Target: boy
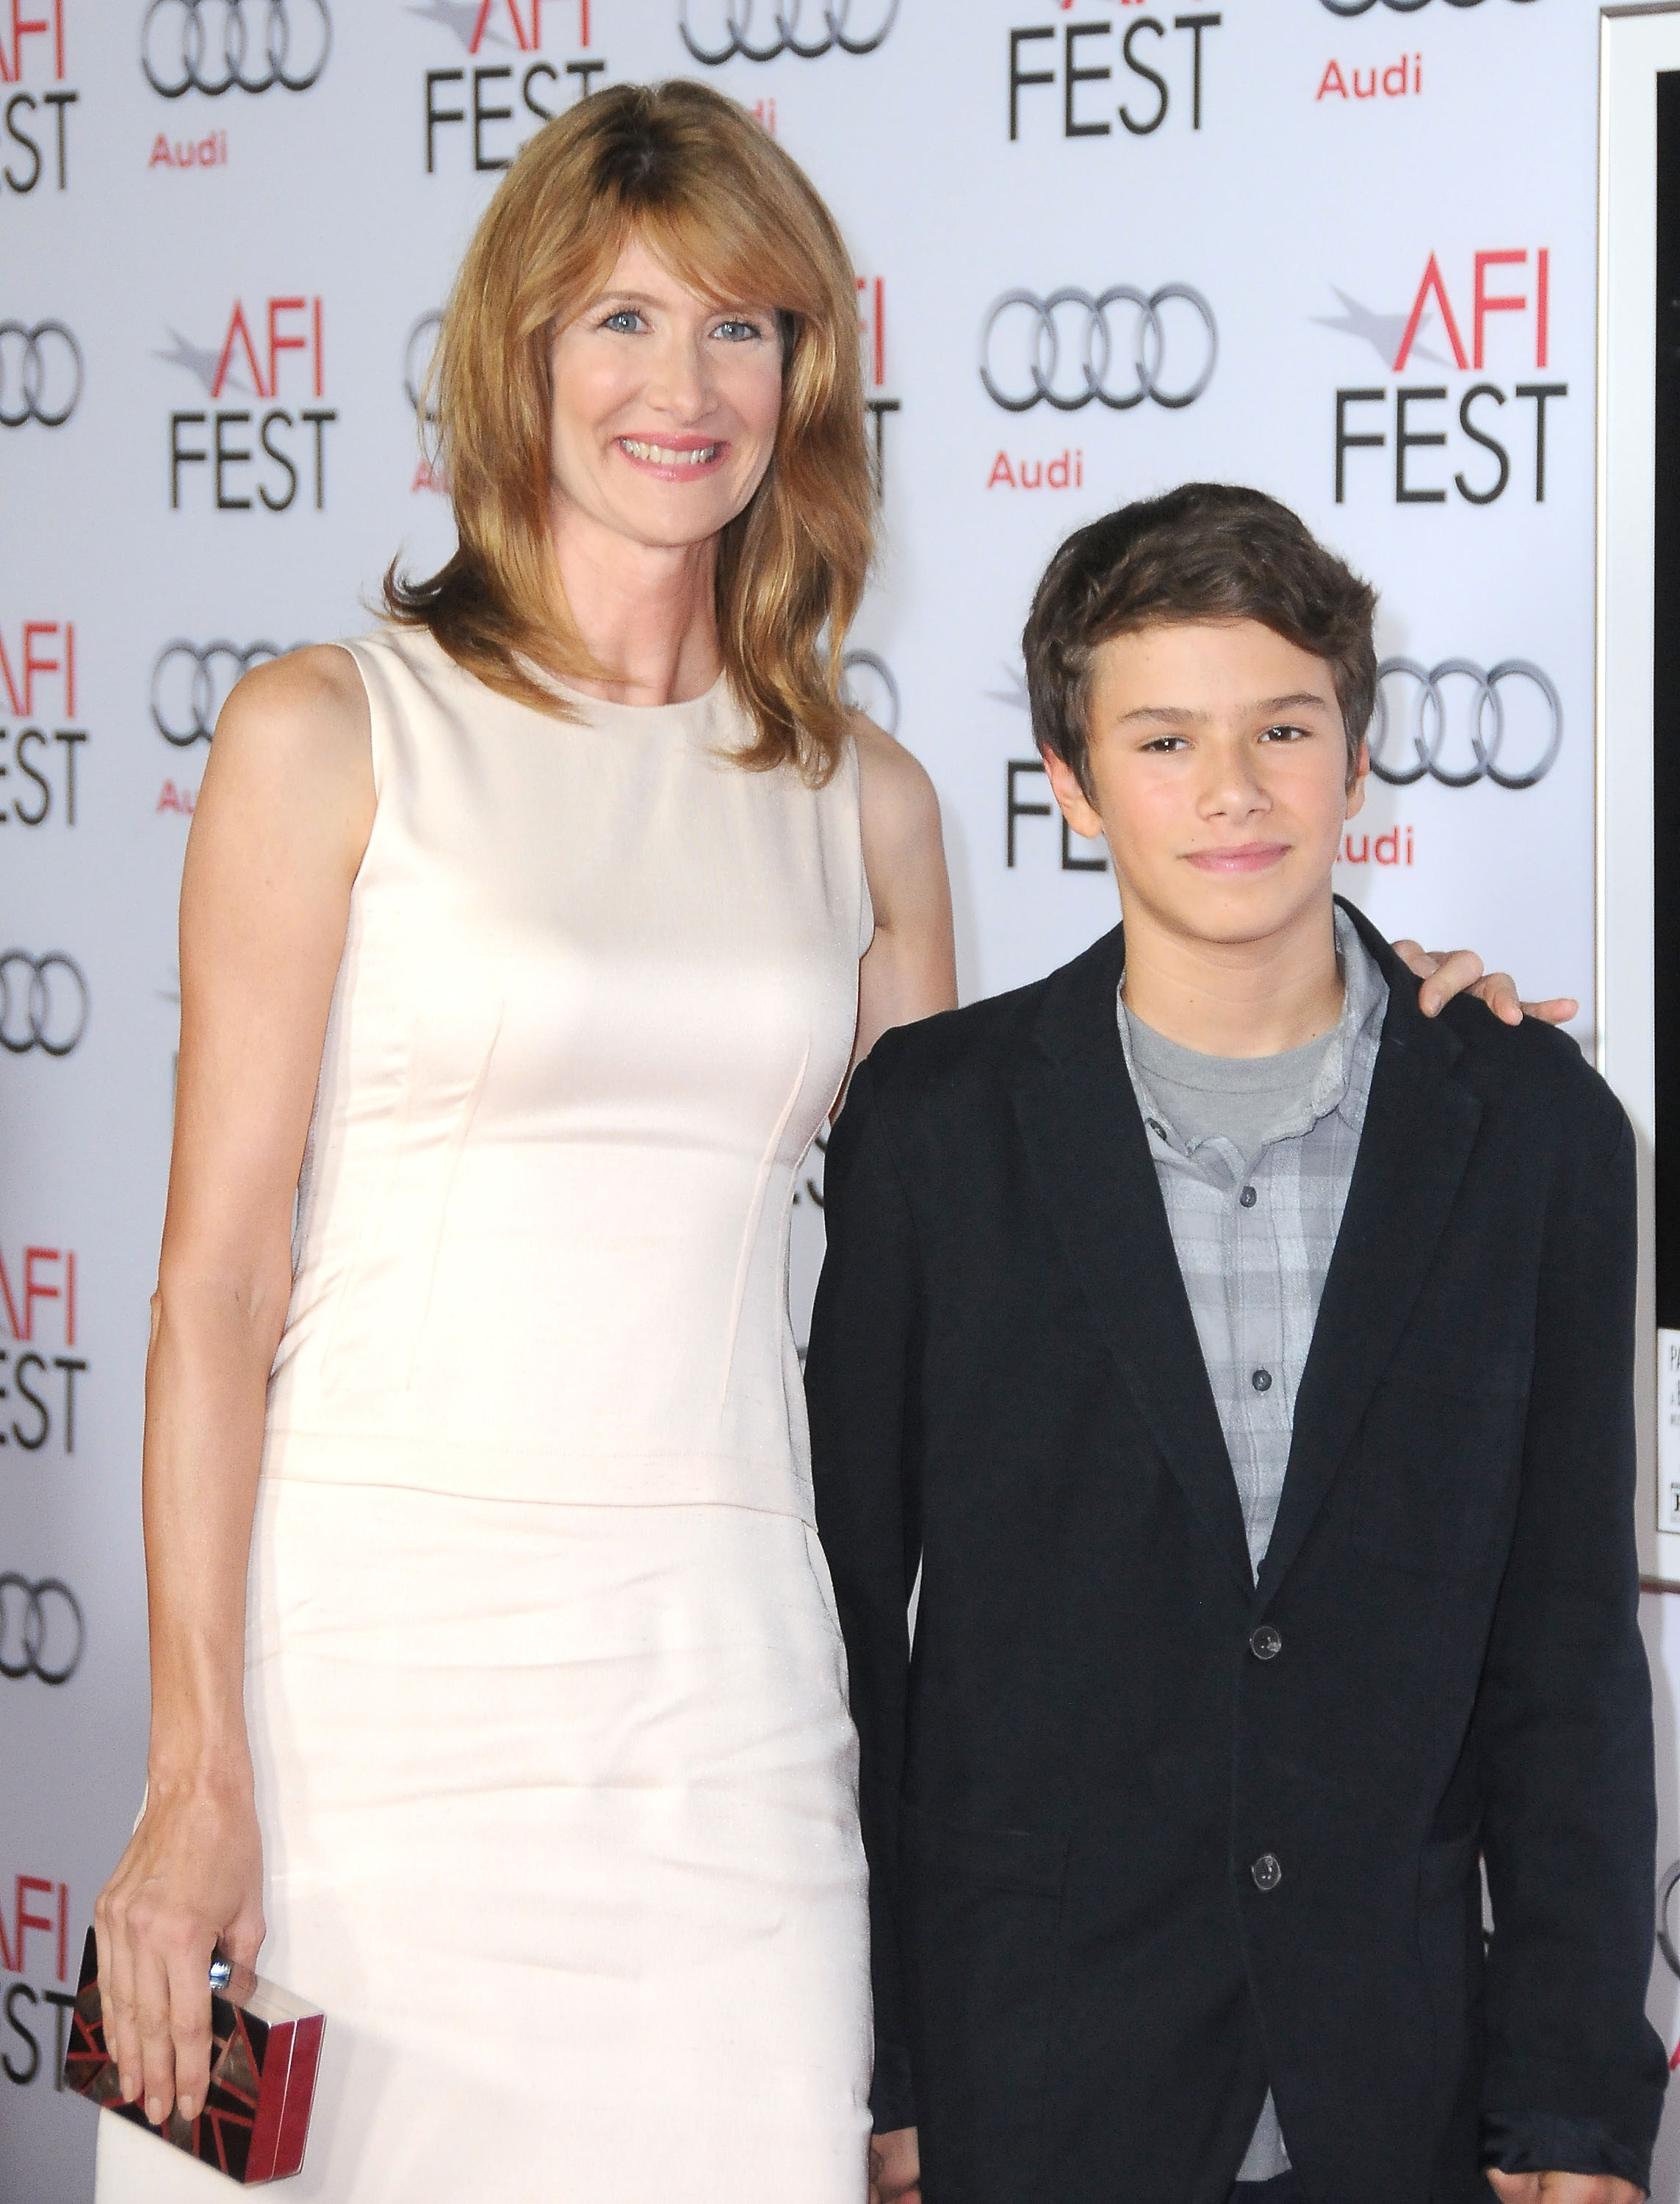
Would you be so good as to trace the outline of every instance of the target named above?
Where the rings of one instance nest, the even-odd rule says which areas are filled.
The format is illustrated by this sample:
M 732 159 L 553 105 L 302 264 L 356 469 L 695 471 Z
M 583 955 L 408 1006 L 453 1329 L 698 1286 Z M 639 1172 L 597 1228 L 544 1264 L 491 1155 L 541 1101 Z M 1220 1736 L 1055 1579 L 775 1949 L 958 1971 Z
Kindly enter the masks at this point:
M 919 2136 L 926 2204 L 1637 2204 L 1659 2118 L 1666 2063 L 1644 2016 L 1655 1828 L 1648 1685 L 1636 1621 L 1631 1378 L 1636 1235 L 1633 1140 L 1617 1102 L 1563 1037 L 1458 1003 L 1432 1024 L 1389 949 L 1330 885 L 1346 821 L 1364 803 L 1375 678 L 1371 591 L 1269 497 L 1194 484 L 1080 530 L 1050 564 L 1025 635 L 1034 730 L 1058 803 L 1075 830 L 1107 835 L 1126 923 L 1044 983 L 887 1035 L 859 1071 L 827 1154 L 825 1258 L 807 1364 L 819 1520 L 848 1646 L 872 1881 L 878 2194 L 908 2190 Z M 1481 1861 L 1495 1928 L 1483 1953 Z M 906 1605 L 921 1571 L 913 1660 Z

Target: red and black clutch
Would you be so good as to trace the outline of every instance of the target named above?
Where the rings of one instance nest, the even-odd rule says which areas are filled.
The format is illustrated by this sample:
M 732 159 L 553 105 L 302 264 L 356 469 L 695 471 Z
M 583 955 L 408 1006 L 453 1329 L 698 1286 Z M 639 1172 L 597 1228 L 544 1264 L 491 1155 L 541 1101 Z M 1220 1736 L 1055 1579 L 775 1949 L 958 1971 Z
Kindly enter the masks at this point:
M 151 2131 L 245 2186 L 295 2175 L 303 2163 L 325 2016 L 248 1970 L 220 1962 L 212 1970 L 210 2081 L 204 2106 L 190 2123 L 173 2110 L 161 2130 L 151 2128 L 140 2106 L 121 2101 L 118 2071 L 106 2045 L 98 1987 L 96 1937 L 91 1928 L 86 1940 L 65 2067 L 68 2085 L 94 2103 Z

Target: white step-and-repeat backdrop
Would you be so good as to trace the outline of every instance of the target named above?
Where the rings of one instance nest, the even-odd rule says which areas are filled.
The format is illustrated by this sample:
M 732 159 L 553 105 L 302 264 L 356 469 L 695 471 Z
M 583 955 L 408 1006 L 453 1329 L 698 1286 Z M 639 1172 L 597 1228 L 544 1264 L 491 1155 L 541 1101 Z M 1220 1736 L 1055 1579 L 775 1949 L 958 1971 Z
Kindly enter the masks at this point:
M 452 270 L 502 169 L 544 117 L 616 80 L 689 74 L 739 98 L 817 180 L 849 238 L 885 528 L 878 579 L 853 640 L 852 690 L 929 766 L 943 799 L 966 996 L 1017 984 L 1068 957 L 1113 921 L 1115 897 L 1101 850 L 1063 832 L 1028 737 L 1017 637 L 1033 578 L 1068 528 L 1121 501 L 1195 476 L 1254 481 L 1290 501 L 1383 590 L 1377 787 L 1345 845 L 1339 883 L 1390 931 L 1473 944 L 1538 990 L 1576 992 L 1592 1028 L 1595 5 L 1576 0 L 4 0 L 0 8 L 0 2195 L 10 2204 L 79 2204 L 90 2195 L 93 2113 L 56 2085 L 80 1932 L 140 1795 L 147 1701 L 138 1499 L 142 1366 L 168 1158 L 177 1015 L 175 906 L 182 851 L 217 708 L 240 669 L 293 643 L 364 629 L 366 597 L 395 549 L 425 568 L 447 549 L 450 515 L 417 451 L 413 405 Z M 796 1295 L 806 1304 L 820 1251 L 821 1155 L 814 1153 L 796 1220 Z M 1666 1863 L 1680 1853 L 1670 1687 L 1659 1676 Z M 1680 2029 L 1680 1968 L 1657 1958 L 1652 2007 L 1671 2044 Z M 1658 2191 L 1680 2197 L 1680 2148 Z

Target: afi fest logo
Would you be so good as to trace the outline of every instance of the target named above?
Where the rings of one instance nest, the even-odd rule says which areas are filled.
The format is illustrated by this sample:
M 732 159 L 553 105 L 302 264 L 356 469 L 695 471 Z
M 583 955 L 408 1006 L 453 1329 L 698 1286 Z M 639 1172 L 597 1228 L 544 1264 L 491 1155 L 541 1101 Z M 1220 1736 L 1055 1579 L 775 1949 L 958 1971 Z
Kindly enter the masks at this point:
M 1372 307 L 1333 284 L 1341 313 L 1313 317 L 1318 324 L 1371 349 L 1397 381 L 1338 388 L 1334 412 L 1334 499 L 1391 497 L 1396 504 L 1494 504 L 1512 487 L 1545 501 L 1552 406 L 1568 398 L 1568 383 L 1548 378 L 1552 302 L 1551 255 L 1547 247 L 1510 246 L 1446 256 L 1429 252 L 1408 305 Z M 1448 457 L 1434 462 L 1423 454 L 1443 449 Z M 1442 376 L 1475 376 L 1462 387 Z M 1381 451 L 1383 461 L 1351 456 Z
M 73 829 L 78 823 L 79 753 L 89 738 L 86 728 L 77 726 L 76 630 L 71 620 L 26 619 L 10 628 L 0 620 L 0 712 L 8 715 L 0 726 L 0 830 L 11 824 L 33 829 L 51 823 Z
M 81 1401 L 77 1382 L 88 1373 L 88 1361 L 77 1353 L 76 1289 L 78 1265 L 74 1250 L 30 1245 L 14 1255 L 9 1267 L 0 1247 L 0 1319 L 9 1336 L 9 1344 L 0 1346 L 0 1452 L 75 1454 L 76 1417 Z M 13 969 L 14 951 L 0 969 Z
M 171 349 L 153 355 L 199 381 L 209 404 L 169 413 L 170 509 L 188 501 L 219 512 L 289 512 L 303 495 L 318 512 L 326 507 L 328 429 L 340 418 L 336 409 L 324 406 L 323 309 L 320 296 L 296 295 L 234 300 L 220 347 L 199 347 L 170 327 Z M 253 401 L 224 405 L 224 398 Z
M 1204 80 L 1211 49 L 1204 44 L 1222 27 L 1222 15 L 1216 10 L 1133 14 L 1135 0 L 1106 0 L 1120 10 L 1113 22 L 1089 20 L 1010 28 L 1008 34 L 1008 137 L 1012 143 L 1023 136 L 1127 139 L 1152 137 L 1174 116 L 1178 126 L 1198 133 L 1203 127 Z
M 50 318 L 27 323 L 19 318 L 0 319 L 0 429 L 15 430 L 34 424 L 48 430 L 63 427 L 74 414 L 85 384 L 85 367 L 80 347 L 72 330 L 62 321 Z
M 1394 656 L 1379 666 L 1376 710 L 1369 738 L 1372 771 L 1379 779 L 1398 787 L 1414 785 L 1428 776 L 1446 789 L 1465 789 L 1484 780 L 1506 791 L 1524 791 L 1539 785 L 1557 761 L 1564 734 L 1563 708 L 1556 684 L 1540 667 L 1527 660 L 1510 657 L 1486 668 L 1469 658 L 1446 658 L 1429 667 L 1410 657 Z
M 9 1889 L 0 1884 L 0 1973 L 11 1977 L 0 2004 L 5 2024 L 0 2031 L 0 2065 L 10 2083 L 21 2087 L 39 2083 L 62 2090 L 69 2017 L 75 2004 L 74 1979 L 70 1973 L 68 1885 L 60 1879 L 17 1872 Z M 0 1632 L 9 1631 L 16 1585 L 27 1580 L 9 1570 L 0 1576 Z M 57 1626 L 56 1612 L 66 1587 L 49 1578 L 37 1588 L 54 1613 L 43 1629 Z
M 80 101 L 80 92 L 67 83 L 66 0 L 36 0 L 33 13 L 25 13 L 29 0 L 9 0 L 9 20 L 0 16 L 0 95 L 3 96 L 4 138 L 0 143 L 0 194 L 30 195 L 44 184 L 61 193 L 67 189 L 68 176 L 68 110 Z
M 834 53 L 861 56 L 873 53 L 884 44 L 896 21 L 901 0 L 678 0 L 678 31 L 689 56 L 707 67 L 719 67 L 737 57 L 754 62 L 768 62 L 786 55 L 802 60 L 818 60 Z
M 425 174 L 438 174 L 440 161 L 483 174 L 505 170 L 528 136 L 577 98 L 587 96 L 609 67 L 606 59 L 592 50 L 592 0 L 410 0 L 405 12 L 448 33 L 464 56 L 462 65 L 429 68 L 424 74 Z

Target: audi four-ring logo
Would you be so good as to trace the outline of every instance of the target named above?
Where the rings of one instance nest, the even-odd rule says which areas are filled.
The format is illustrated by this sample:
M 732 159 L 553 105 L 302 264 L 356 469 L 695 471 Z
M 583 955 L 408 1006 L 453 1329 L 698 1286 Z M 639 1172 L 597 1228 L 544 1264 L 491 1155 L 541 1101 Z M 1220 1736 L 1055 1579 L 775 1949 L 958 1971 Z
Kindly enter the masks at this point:
M 277 86 L 289 92 L 305 92 L 317 81 L 326 65 L 332 42 L 332 24 L 326 0 L 151 0 L 142 26 L 141 57 L 144 74 L 156 92 L 173 100 L 194 89 L 214 98 L 235 89 L 258 95 Z
M 17 947 L 0 952 L 0 1045 L 9 1054 L 21 1055 L 38 1048 L 45 1056 L 67 1057 L 79 1045 L 86 1027 L 91 1005 L 87 981 L 79 965 L 62 951 L 37 956 Z
M 1523 790 L 1536 785 L 1556 761 L 1563 736 L 1563 710 L 1558 690 L 1550 678 L 1531 661 L 1509 658 L 1485 670 L 1468 659 L 1451 657 L 1428 668 L 1414 659 L 1396 656 L 1379 666 L 1376 709 L 1369 739 L 1371 768 L 1379 779 L 1393 785 L 1409 785 L 1429 775 L 1446 786 L 1462 789 L 1486 778 L 1505 789 Z M 1526 684 L 1539 699 L 1546 736 L 1537 757 L 1518 764 L 1503 755 L 1507 730 L 1505 684 L 1514 682 Z M 1395 678 L 1409 680 L 1416 688 L 1409 720 L 1413 762 L 1391 764 L 1384 755 L 1393 730 L 1388 692 Z M 1443 761 L 1448 744 L 1451 714 L 1443 684 L 1461 681 L 1470 684 L 1467 732 L 1469 763 L 1457 766 Z
M 29 325 L 10 319 L 0 321 L 0 427 L 17 428 L 33 420 L 47 429 L 61 427 L 70 418 L 85 385 L 83 358 L 75 337 L 63 323 L 49 319 Z
M 202 645 L 180 638 L 166 644 L 154 666 L 151 690 L 151 710 L 155 727 L 167 743 L 183 749 L 211 738 L 220 711 L 235 682 L 256 664 L 280 657 L 298 646 L 281 646 L 264 640 L 241 646 L 222 638 Z
M 843 701 L 855 709 L 861 710 L 890 735 L 896 736 L 900 722 L 901 703 L 898 684 L 887 662 L 874 651 L 855 647 L 844 652 L 842 661 L 841 694 Z
M 1322 0 L 1322 4 L 1332 14 L 1346 18 L 1355 17 L 1368 13 L 1375 3 L 1375 0 Z M 1383 0 L 1383 5 L 1395 14 L 1408 15 L 1416 13 L 1429 3 L 1429 0 Z M 1446 4 L 1458 9 L 1475 8 L 1482 4 L 1482 0 L 1446 0 Z M 1528 4 L 1529 0 L 1517 0 L 1517 4 Z
M 705 66 L 719 66 L 738 55 L 751 62 L 769 62 L 787 52 L 805 59 L 817 59 L 837 49 L 852 55 L 866 55 L 880 48 L 893 27 L 901 0 L 816 0 L 807 8 L 807 0 L 700 0 L 701 13 L 719 27 L 707 33 L 705 44 L 695 33 L 693 22 L 695 0 L 679 0 L 679 32 L 690 55 Z
M 1171 281 L 1147 293 L 1133 285 L 1116 284 L 1095 295 L 1075 287 L 1062 287 L 1044 298 L 1024 289 L 1007 291 L 991 305 L 982 327 L 980 380 L 995 403 L 1010 412 L 1026 412 L 1044 400 L 1062 412 L 1080 410 L 1095 399 L 1113 410 L 1130 410 L 1147 398 L 1170 410 L 1189 406 L 1206 390 L 1217 364 L 1218 339 L 1214 313 L 1205 297 L 1188 285 Z M 1110 318 L 1112 309 L 1127 308 L 1118 337 Z M 1162 310 L 1176 303 L 1182 311 L 1169 318 Z
M 411 329 L 405 351 L 404 394 L 411 412 L 419 417 L 427 395 L 426 383 L 442 319 L 441 311 L 431 311 L 420 317 Z M 424 417 L 427 425 L 435 426 L 438 418 L 435 406 L 427 404 Z
M 1656 1939 L 1665 1960 L 1671 1971 L 1680 1978 L 1680 1951 L 1670 1932 L 1669 1917 L 1671 1898 L 1677 1885 L 1680 1885 L 1680 1862 L 1676 1862 L 1666 1869 L 1658 1883 L 1656 1904 Z
M 68 1585 L 56 1577 L 33 1581 L 16 1571 L 0 1572 L 0 1676 L 15 1681 L 32 1676 L 50 1686 L 62 1686 L 75 1674 L 86 1646 L 86 1625 L 80 1604 Z

